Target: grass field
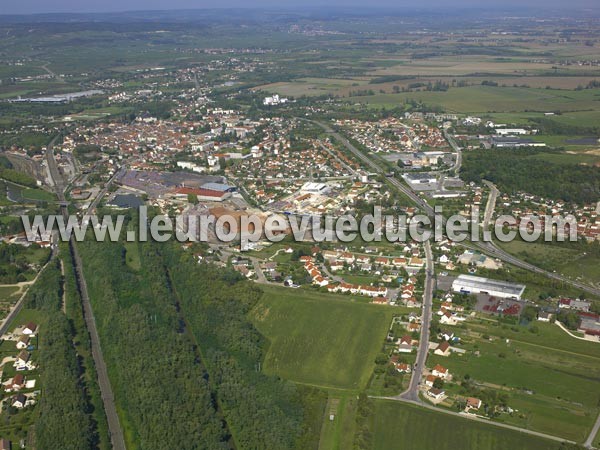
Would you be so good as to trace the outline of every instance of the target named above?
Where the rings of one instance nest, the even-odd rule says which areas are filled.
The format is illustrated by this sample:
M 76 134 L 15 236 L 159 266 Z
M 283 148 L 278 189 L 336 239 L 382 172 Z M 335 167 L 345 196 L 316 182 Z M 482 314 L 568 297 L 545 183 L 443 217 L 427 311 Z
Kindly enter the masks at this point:
M 593 283 L 600 283 L 600 264 L 598 258 L 584 250 L 540 243 L 527 243 L 517 240 L 506 243 L 499 243 L 505 250 L 533 264 L 548 270 L 555 270 L 560 273 L 577 278 L 578 277 Z
M 514 450 L 518 449 L 537 450 L 558 449 L 560 444 L 520 433 L 435 412 L 394 401 L 375 400 L 372 422 L 373 448 L 379 450 L 448 450 L 475 448 L 479 450 Z
M 350 301 L 346 296 L 316 293 L 310 290 L 265 286 L 263 297 L 253 312 L 254 323 L 262 334 L 270 340 L 270 346 L 264 361 L 264 370 L 293 381 L 328 388 L 361 389 L 365 387 L 374 367 L 374 360 L 381 347 L 394 312 L 393 308 Z
M 26 199 L 40 201 L 47 201 L 47 202 L 55 200 L 55 195 L 41 189 L 24 189 L 22 192 L 22 196 Z
M 394 107 L 402 104 L 409 99 L 420 101 L 428 105 L 437 105 L 448 111 L 470 114 L 474 113 L 499 112 L 546 111 L 565 111 L 600 110 L 597 99 L 600 94 L 600 90 L 569 91 L 550 89 L 544 89 L 484 86 L 471 86 L 459 88 L 452 88 L 444 92 L 431 92 L 425 91 L 394 94 L 378 94 L 370 96 L 350 97 L 355 101 L 368 104 L 375 107 Z
M 532 333 L 526 327 L 501 325 L 492 319 L 468 320 L 466 329 L 458 330 L 458 334 L 463 340 L 467 352 L 464 356 L 456 354 L 446 357 L 431 355 L 428 360 L 428 365 L 441 364 L 449 369 L 454 378 L 459 380 L 468 375 L 483 387 L 506 390 L 509 394 L 509 406 L 518 411 L 514 415 L 502 414 L 497 420 L 534 430 L 583 442 L 598 413 L 600 385 L 600 345 L 571 338 L 553 324 L 535 323 L 539 333 Z M 491 341 L 480 336 L 492 336 Z M 478 356 L 474 350 L 480 351 Z
M 339 396 L 330 394 L 326 407 L 325 419 L 321 431 L 319 445 L 319 450 L 343 450 L 352 448 L 356 425 L 356 411 L 357 403 L 356 396 Z M 330 420 L 330 415 L 334 416 L 334 420 Z
M 19 289 L 18 287 L 12 286 L 0 286 L 0 302 L 8 301 Z

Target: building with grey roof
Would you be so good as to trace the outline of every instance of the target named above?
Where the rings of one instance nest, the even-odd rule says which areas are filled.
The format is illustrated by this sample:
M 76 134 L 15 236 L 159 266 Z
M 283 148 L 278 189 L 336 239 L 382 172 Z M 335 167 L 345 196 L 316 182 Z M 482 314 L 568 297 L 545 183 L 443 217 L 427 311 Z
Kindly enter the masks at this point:
M 521 300 L 521 297 L 526 287 L 525 285 L 479 277 L 468 275 L 460 275 L 452 282 L 452 291 L 457 292 L 479 294 L 479 293 L 502 298 Z

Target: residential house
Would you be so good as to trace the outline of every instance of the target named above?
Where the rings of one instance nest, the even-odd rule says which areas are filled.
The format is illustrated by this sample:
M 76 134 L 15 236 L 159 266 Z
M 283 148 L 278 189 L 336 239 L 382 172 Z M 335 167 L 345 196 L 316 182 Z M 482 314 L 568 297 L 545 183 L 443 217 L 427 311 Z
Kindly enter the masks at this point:
M 29 322 L 25 327 L 22 332 L 22 334 L 32 336 L 30 337 L 34 337 L 37 329 L 37 324 L 33 323 L 34 322 Z
M 447 379 L 449 375 L 448 369 L 438 364 L 434 367 L 432 371 L 432 375 L 443 379 Z
M 5 438 L 1 439 L 0 440 L 0 450 L 11 450 L 11 442 L 7 439 L 3 439 Z
M 440 343 L 434 351 L 434 354 L 440 356 L 449 356 L 450 352 L 450 345 L 447 341 L 443 341 L 445 342 Z
M 420 324 L 415 322 L 412 322 L 407 325 L 407 330 L 412 333 L 413 332 L 419 332 L 421 328 L 421 326 Z
M 433 384 L 438 377 L 432 375 L 428 375 L 425 380 L 425 385 L 429 387 L 433 387 Z
M 443 399 L 445 395 L 445 391 L 443 389 L 431 388 L 427 393 L 427 395 L 435 400 L 439 400 L 438 401 Z
M 468 397 L 466 401 L 466 407 L 469 409 L 474 409 L 478 410 L 481 406 L 482 403 L 480 399 L 472 397 Z
M 16 407 L 14 408 L 20 409 L 24 408 L 27 404 L 27 397 L 23 394 L 17 394 L 12 398 L 12 402 L 11 406 Z
M 30 340 L 29 336 L 25 335 L 22 335 L 18 340 L 16 344 L 16 348 L 20 350 L 26 349 L 29 345 Z
M 6 386 L 5 384 L 5 391 L 8 392 L 17 391 L 21 389 L 25 386 L 25 377 L 21 374 L 16 374 L 12 379 Z
M 397 351 L 401 353 L 408 353 L 412 352 L 412 339 L 410 336 L 406 335 L 399 339 L 398 347 Z
M 453 314 L 452 314 L 448 311 L 444 311 L 441 315 L 440 319 L 440 323 L 442 324 L 451 325 L 456 325 L 457 321 Z
M 409 364 L 405 363 L 396 363 L 395 366 L 396 370 L 401 373 L 409 373 L 411 372 L 411 368 Z
M 541 311 L 539 312 L 537 321 L 548 322 L 551 320 L 552 316 L 552 314 L 548 312 L 544 311 Z

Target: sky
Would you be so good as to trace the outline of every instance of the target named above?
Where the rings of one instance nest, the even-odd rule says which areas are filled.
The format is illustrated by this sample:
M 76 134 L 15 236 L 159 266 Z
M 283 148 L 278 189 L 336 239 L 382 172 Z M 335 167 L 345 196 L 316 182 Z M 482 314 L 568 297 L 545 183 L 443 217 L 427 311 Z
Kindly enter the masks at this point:
M 600 9 L 599 0 L 448 0 L 322 0 L 184 0 L 0 0 L 0 14 L 22 14 L 51 13 L 112 12 L 142 10 L 201 9 L 206 8 L 260 8 L 265 7 L 272 8 L 317 7 L 321 6 L 334 7 L 377 7 L 398 9 L 404 7 L 444 7 L 473 8 L 491 7 L 495 9 L 501 7 L 505 9 L 517 6 L 525 6 L 546 8 L 589 8 Z

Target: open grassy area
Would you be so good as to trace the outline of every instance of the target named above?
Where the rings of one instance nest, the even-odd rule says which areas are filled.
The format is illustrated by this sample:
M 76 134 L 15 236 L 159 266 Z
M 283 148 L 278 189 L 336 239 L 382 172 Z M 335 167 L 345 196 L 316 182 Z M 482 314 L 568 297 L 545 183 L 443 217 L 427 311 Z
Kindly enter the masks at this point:
M 25 189 L 21 192 L 23 197 L 28 200 L 43 201 L 47 201 L 47 202 L 55 200 L 55 195 L 49 192 L 45 191 L 41 189 Z
M 413 450 L 452 450 L 470 448 L 476 448 L 480 450 L 513 450 L 517 449 L 538 450 L 558 449 L 560 444 L 551 442 L 543 439 L 469 420 L 435 412 L 414 406 L 392 401 L 380 400 L 374 400 L 374 409 L 372 419 L 373 448 L 380 450 L 394 449 Z
M 355 420 L 357 404 L 356 396 L 330 394 L 326 407 L 325 416 L 321 431 L 319 443 L 319 450 L 344 450 L 352 447 L 356 424 Z M 332 421 L 330 415 L 334 415 Z
M 15 286 L 0 286 L 0 302 L 5 302 L 11 300 L 11 299 L 19 290 L 19 288 Z
M 350 389 L 364 389 L 373 369 L 375 358 L 380 349 L 395 309 L 388 307 L 352 302 L 346 296 L 316 293 L 310 290 L 265 286 L 263 298 L 253 312 L 253 320 L 260 332 L 270 340 L 270 346 L 264 362 L 264 370 L 290 380 L 317 386 Z
M 444 92 L 432 92 L 428 91 L 393 94 L 379 94 L 368 96 L 350 97 L 354 101 L 371 105 L 375 107 L 393 107 L 398 106 L 409 100 L 416 100 L 426 104 L 439 106 L 448 111 L 468 114 L 493 112 L 552 111 L 565 111 L 600 110 L 597 100 L 600 95 L 600 90 L 569 91 L 550 89 L 480 86 L 452 88 Z
M 562 246 L 543 243 L 529 243 L 517 240 L 505 243 L 500 243 L 501 247 L 508 252 L 533 264 L 551 271 L 555 270 L 560 273 L 576 278 L 581 278 L 589 282 L 596 283 L 600 282 L 600 262 L 597 256 L 593 253 L 591 248 L 579 248 Z
M 454 354 L 449 357 L 430 355 L 428 365 L 440 364 L 448 368 L 457 382 L 467 375 L 482 388 L 501 389 L 509 394 L 508 405 L 516 411 L 512 414 L 501 414 L 496 420 L 577 441 L 584 441 L 598 413 L 600 385 L 600 345 L 570 338 L 554 324 L 535 323 L 533 331 L 523 326 L 512 326 L 500 324 L 496 320 L 485 317 L 480 320 L 468 320 L 466 328 L 455 330 L 463 341 L 463 348 L 468 352 L 464 355 Z

